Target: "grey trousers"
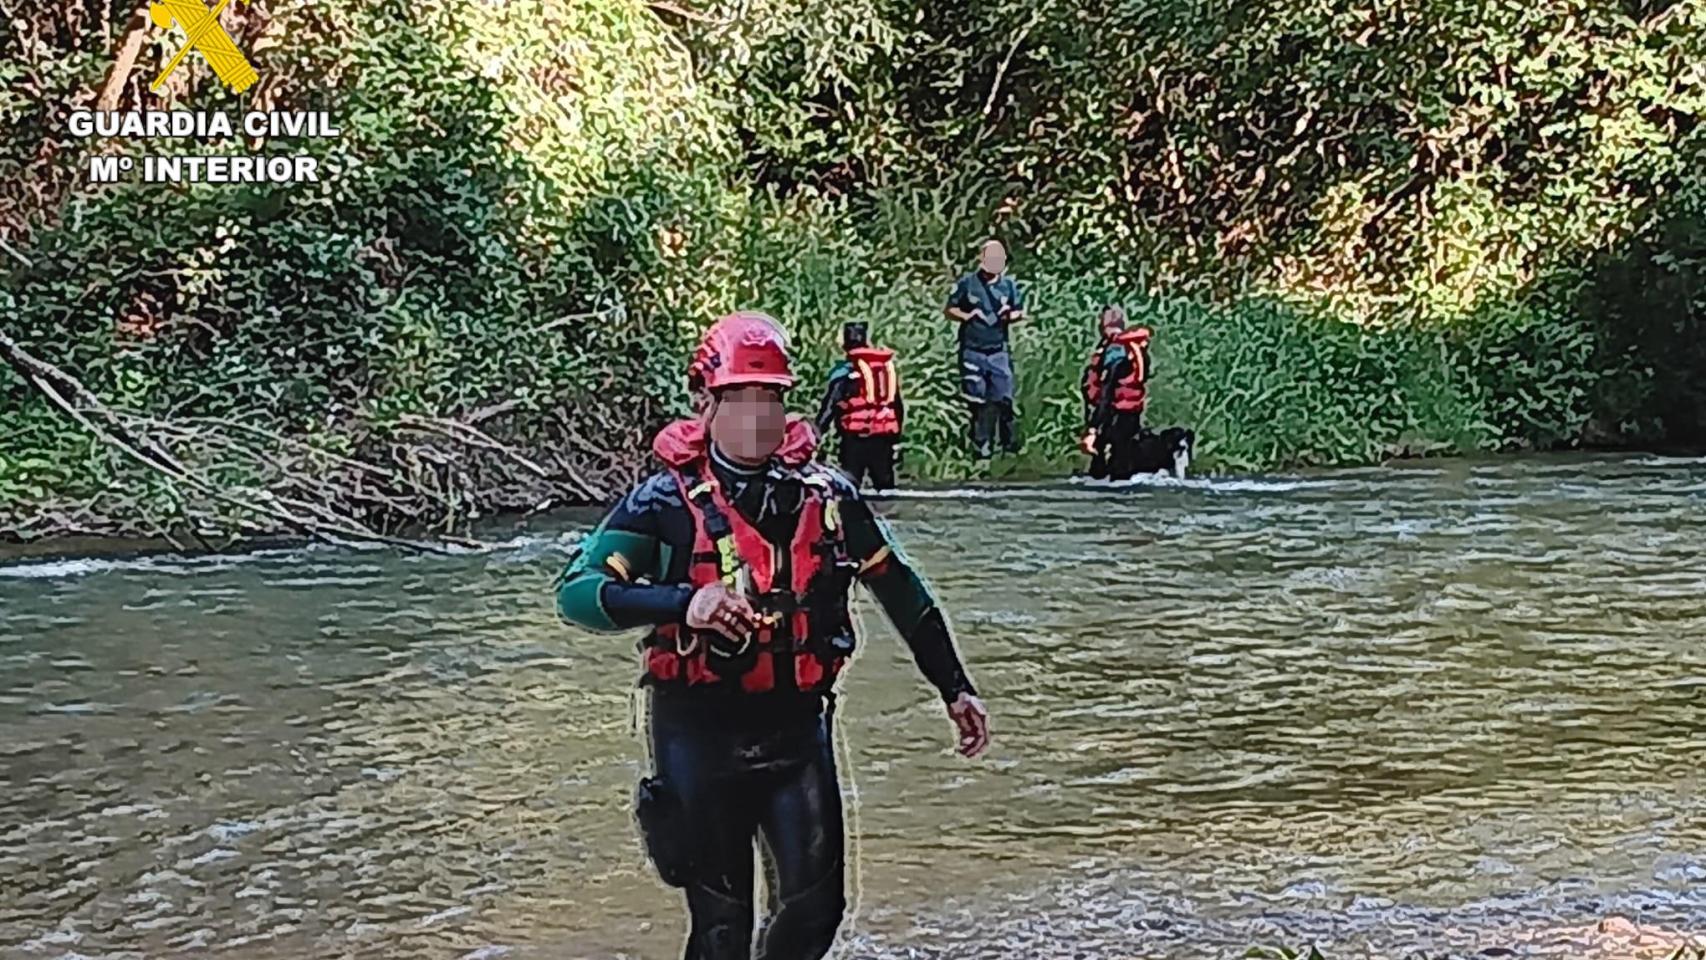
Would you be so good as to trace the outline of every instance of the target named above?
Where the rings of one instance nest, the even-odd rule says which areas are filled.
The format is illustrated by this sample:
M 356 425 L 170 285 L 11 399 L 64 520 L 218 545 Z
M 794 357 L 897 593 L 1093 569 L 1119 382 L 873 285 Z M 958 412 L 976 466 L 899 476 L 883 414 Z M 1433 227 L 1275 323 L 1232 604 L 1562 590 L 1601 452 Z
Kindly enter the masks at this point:
M 1008 452 L 1018 452 L 1019 444 L 1014 405 L 1014 379 L 1010 353 L 1005 350 L 987 353 L 967 349 L 960 352 L 962 392 L 970 407 L 971 421 L 971 440 L 975 453 L 982 458 L 992 454 L 992 441 L 998 436 L 1002 448 Z

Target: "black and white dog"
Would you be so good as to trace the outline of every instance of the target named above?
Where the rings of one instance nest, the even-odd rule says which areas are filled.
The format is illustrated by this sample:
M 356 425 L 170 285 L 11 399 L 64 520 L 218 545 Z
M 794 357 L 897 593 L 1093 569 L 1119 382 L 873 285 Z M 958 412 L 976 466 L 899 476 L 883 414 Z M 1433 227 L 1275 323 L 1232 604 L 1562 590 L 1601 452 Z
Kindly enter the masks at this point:
M 1177 479 L 1184 478 L 1191 462 L 1195 437 L 1194 431 L 1181 427 L 1170 427 L 1158 432 L 1146 430 L 1136 439 L 1131 463 L 1128 467 L 1134 474 L 1168 473 Z

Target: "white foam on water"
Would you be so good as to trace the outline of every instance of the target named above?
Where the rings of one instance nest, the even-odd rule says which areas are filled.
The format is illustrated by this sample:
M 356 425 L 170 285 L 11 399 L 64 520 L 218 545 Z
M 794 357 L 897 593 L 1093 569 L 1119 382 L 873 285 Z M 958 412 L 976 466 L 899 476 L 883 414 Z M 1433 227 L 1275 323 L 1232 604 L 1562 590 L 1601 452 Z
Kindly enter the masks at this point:
M 1341 481 L 1322 479 L 1317 480 L 1295 479 L 1236 479 L 1201 477 L 1178 479 L 1168 474 L 1141 474 L 1124 480 L 1100 480 L 1084 477 L 1071 478 L 1065 482 L 1078 487 L 1097 489 L 1127 489 L 1141 487 L 1170 488 L 1211 492 L 1288 492 L 1305 489 L 1325 489 L 1343 486 Z
M 0 566 L 0 578 L 27 579 L 62 579 L 110 572 L 143 570 L 171 575 L 190 575 L 250 562 L 292 558 L 314 550 L 338 549 L 324 545 L 312 545 L 299 548 L 258 550 L 245 553 L 189 557 L 174 555 L 122 558 L 76 558 L 30 561 Z
M 137 557 L 45 559 L 0 565 L 0 579 L 66 579 L 105 573 L 142 571 L 172 576 L 191 576 L 243 564 L 265 561 L 289 561 L 303 559 L 313 554 L 386 551 L 396 548 L 380 543 L 341 543 L 315 543 L 292 547 L 259 549 L 240 553 L 194 556 L 167 554 Z M 566 547 L 582 534 L 576 532 L 545 535 L 519 535 L 503 541 L 477 545 L 434 543 L 437 548 L 451 555 L 468 556 Z
M 134 569 L 144 565 L 139 561 L 126 561 L 82 559 L 34 562 L 4 566 L 0 566 L 0 577 L 23 579 L 48 579 L 72 577 L 120 569 Z
M 493 544 L 486 550 L 470 552 L 511 555 L 511 559 L 531 560 L 541 555 L 558 554 L 566 551 L 585 536 L 587 531 L 571 530 L 542 534 L 524 534 Z
M 1074 477 L 1048 484 L 1021 483 L 971 487 L 904 489 L 868 494 L 872 499 L 893 500 L 1072 499 L 1098 495 L 1104 492 L 1145 488 L 1172 489 L 1213 493 L 1250 493 L 1289 492 L 1308 489 L 1329 489 L 1345 486 L 1342 481 L 1326 479 L 1231 479 L 1202 477 L 1177 479 L 1170 475 L 1157 473 L 1136 476 L 1119 481 Z
M 924 489 L 906 489 L 885 492 L 879 499 L 932 500 L 965 500 L 1009 498 L 1028 493 L 1048 492 L 1045 488 L 1010 486 L 1008 487 Z
M 421 918 L 417 922 L 417 926 L 424 927 L 432 925 L 444 920 L 451 919 L 471 912 L 472 908 L 466 905 L 461 905 L 436 912 Z

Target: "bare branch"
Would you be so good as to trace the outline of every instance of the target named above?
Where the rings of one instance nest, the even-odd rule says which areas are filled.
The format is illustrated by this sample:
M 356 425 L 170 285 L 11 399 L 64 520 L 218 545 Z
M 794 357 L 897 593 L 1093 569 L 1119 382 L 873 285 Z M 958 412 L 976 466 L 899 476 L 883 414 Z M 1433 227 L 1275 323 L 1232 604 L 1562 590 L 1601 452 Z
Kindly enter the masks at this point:
M 0 239 L 0 250 L 10 255 L 26 268 L 33 268 L 33 262 L 17 250 L 8 244 L 2 239 Z
M 987 119 L 993 111 L 997 97 L 1005 75 L 1016 52 L 1031 31 L 1040 20 L 1042 14 L 1040 10 L 1034 10 L 1031 16 L 1015 37 L 998 67 L 982 110 L 982 116 Z
M 694 11 L 688 10 L 662 0 L 652 0 L 646 4 L 651 9 L 657 12 L 679 17 L 686 20 L 718 27 L 728 26 L 736 22 L 736 18 L 727 18 L 719 19 Z
M 95 110 L 110 111 L 116 109 L 124 86 L 130 76 L 147 35 L 149 3 L 143 2 L 138 5 L 127 24 L 118 52 L 96 101 Z

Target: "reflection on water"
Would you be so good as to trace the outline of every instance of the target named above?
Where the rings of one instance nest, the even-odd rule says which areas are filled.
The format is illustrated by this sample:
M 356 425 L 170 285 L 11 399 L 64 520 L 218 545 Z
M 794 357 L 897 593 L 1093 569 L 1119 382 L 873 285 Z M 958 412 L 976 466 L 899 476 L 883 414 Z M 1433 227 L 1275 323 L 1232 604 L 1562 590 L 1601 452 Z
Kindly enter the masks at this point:
M 1318 943 L 1332 955 L 1663 956 L 1686 936 L 1706 936 L 1706 803 L 1700 788 L 1706 678 L 1706 462 L 1647 458 L 1348 471 L 1272 480 L 1141 484 L 1125 490 L 1066 484 L 904 497 L 884 507 L 946 601 L 995 718 L 997 740 L 986 762 L 954 758 L 946 719 L 879 618 L 848 682 L 842 765 L 859 800 L 857 888 L 843 955 L 876 958 L 1229 956 L 1251 943 Z M 677 899 L 648 874 L 626 810 L 642 762 L 629 686 L 637 668 L 629 638 L 581 635 L 554 620 L 546 593 L 573 530 L 544 529 L 507 552 L 448 558 L 324 550 L 274 551 L 238 558 L 14 564 L 0 570 L 0 956 L 154 957 L 211 948 L 239 957 L 669 957 L 679 952 Z

